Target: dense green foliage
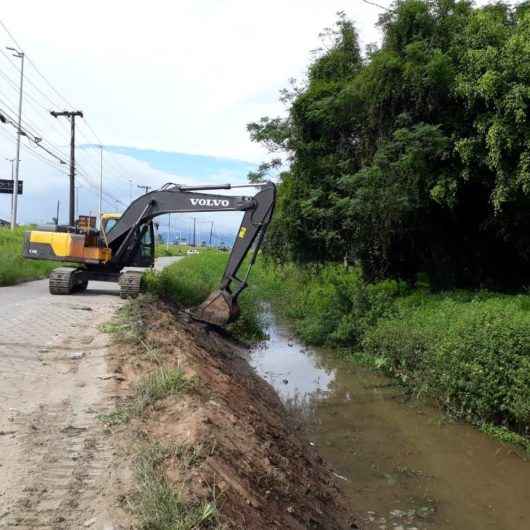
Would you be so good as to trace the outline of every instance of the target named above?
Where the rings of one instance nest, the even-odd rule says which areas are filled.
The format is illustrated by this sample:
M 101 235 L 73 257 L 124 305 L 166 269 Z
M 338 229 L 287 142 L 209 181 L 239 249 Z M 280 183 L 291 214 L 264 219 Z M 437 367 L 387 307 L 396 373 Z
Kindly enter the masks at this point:
M 264 118 L 248 127 L 253 139 L 286 156 L 289 168 L 282 172 L 278 206 L 268 240 L 268 252 L 279 261 L 317 262 L 350 260 L 360 262 L 365 279 L 399 278 L 413 285 L 419 273 L 426 273 L 433 287 L 469 286 L 515 288 L 526 285 L 530 261 L 530 121 L 530 5 L 527 1 L 513 8 L 501 2 L 477 8 L 466 0 L 399 0 L 379 19 L 384 41 L 380 48 L 372 46 L 362 55 L 353 22 L 340 15 L 336 28 L 325 33 L 326 46 L 312 61 L 305 84 L 283 93 L 288 109 L 287 118 Z M 276 159 L 252 175 L 259 179 L 268 169 L 279 167 Z
M 498 425 L 505 426 L 524 436 L 530 435 L 530 295 L 507 295 L 483 291 L 475 293 L 460 291 L 433 294 L 426 288 L 411 289 L 393 280 L 369 284 L 364 282 L 358 269 L 331 265 L 319 267 L 299 268 L 292 265 L 280 267 L 259 267 L 257 277 L 259 297 L 271 300 L 276 309 L 290 320 L 297 334 L 308 343 L 340 348 L 346 356 L 362 356 L 373 365 L 400 380 L 411 392 L 433 399 L 452 415 L 482 425 Z
M 33 260 L 27 260 L 22 257 L 23 236 L 26 229 L 25 227 L 20 227 L 13 231 L 8 228 L 0 228 L 0 286 L 12 285 L 24 281 L 43 278 L 47 277 L 49 273 L 58 266 L 56 263 L 47 261 Z

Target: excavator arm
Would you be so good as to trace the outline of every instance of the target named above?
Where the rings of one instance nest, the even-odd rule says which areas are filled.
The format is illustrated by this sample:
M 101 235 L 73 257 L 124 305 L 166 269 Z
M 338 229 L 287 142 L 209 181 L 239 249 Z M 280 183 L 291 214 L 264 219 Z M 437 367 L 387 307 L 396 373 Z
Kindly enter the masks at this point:
M 218 290 L 211 294 L 205 302 L 191 313 L 194 318 L 218 325 L 223 325 L 236 319 L 239 315 L 238 297 L 247 285 L 248 276 L 264 237 L 266 229 L 271 219 L 275 203 L 276 189 L 273 183 L 267 182 L 256 186 L 261 190 L 254 196 L 235 196 L 201 193 L 206 190 L 230 189 L 249 186 L 231 186 L 231 185 L 191 187 L 167 184 L 161 189 L 146 194 L 133 201 L 112 229 L 106 236 L 108 245 L 112 252 L 112 263 L 117 267 L 126 266 L 130 255 L 134 253 L 140 243 L 142 233 L 141 228 L 157 216 L 169 213 L 243 211 L 244 215 Z M 254 251 L 247 270 L 243 277 L 238 276 L 239 270 L 252 247 Z

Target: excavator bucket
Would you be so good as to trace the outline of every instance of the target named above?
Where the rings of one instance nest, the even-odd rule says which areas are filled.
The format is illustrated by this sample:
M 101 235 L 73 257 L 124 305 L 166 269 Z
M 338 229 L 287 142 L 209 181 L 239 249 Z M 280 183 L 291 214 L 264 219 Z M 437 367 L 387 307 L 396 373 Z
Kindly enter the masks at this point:
M 199 306 L 191 312 L 191 316 L 196 319 L 204 322 L 218 326 L 224 326 L 229 323 L 234 321 L 239 317 L 240 311 L 239 305 L 227 291 L 216 290 Z

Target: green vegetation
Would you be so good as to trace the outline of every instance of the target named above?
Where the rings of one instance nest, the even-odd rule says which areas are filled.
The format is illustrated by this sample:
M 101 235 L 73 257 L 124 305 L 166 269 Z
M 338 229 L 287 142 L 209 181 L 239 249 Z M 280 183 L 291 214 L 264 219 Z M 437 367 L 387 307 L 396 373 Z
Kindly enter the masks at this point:
M 419 273 L 426 273 L 434 289 L 467 288 L 518 289 L 528 284 L 530 265 L 530 117 L 530 2 L 521 2 L 515 8 L 499 1 L 479 8 L 466 0 L 401 0 L 394 2 L 378 21 L 384 37 L 380 49 L 372 44 L 361 54 L 354 23 L 341 14 L 335 27 L 324 32 L 324 45 L 310 65 L 307 80 L 284 91 L 282 99 L 288 111 L 286 118 L 264 118 L 248 126 L 252 138 L 281 157 L 263 165 L 251 178 L 262 178 L 267 171 L 281 167 L 283 153 L 288 164 L 280 174 L 279 198 L 266 249 L 277 261 L 323 262 L 348 260 L 360 264 L 365 279 L 372 281 L 396 277 L 414 286 Z
M 451 291 L 433 294 L 426 283 L 414 289 L 394 279 L 367 284 L 358 268 L 333 265 L 300 267 L 293 264 L 274 266 L 270 261 L 258 260 L 244 297 L 243 317 L 248 320 L 247 310 L 251 316 L 251 325 L 259 327 L 260 302 L 269 301 L 277 312 L 288 320 L 297 334 L 307 343 L 335 348 L 338 354 L 355 362 L 365 362 L 395 378 L 414 395 L 437 402 L 450 416 L 472 422 L 497 438 L 530 448 L 530 294 L 511 295 L 484 291 Z M 154 288 L 183 305 L 199 304 L 215 286 L 227 259 L 226 254 L 212 252 L 206 255 L 188 257 L 154 278 Z
M 391 279 L 371 284 L 364 282 L 358 269 L 334 265 L 301 268 L 290 265 L 282 267 L 265 267 L 262 263 L 259 268 L 257 295 L 271 302 L 276 310 L 290 320 L 297 333 L 306 343 L 336 347 L 342 356 L 364 361 L 398 379 L 411 393 L 435 401 L 452 416 L 472 422 L 496 437 L 530 447 L 530 294 L 509 295 L 483 291 L 455 291 L 432 294 L 427 287 L 414 289 Z
M 184 501 L 180 492 L 168 481 L 165 471 L 165 464 L 171 457 L 175 456 L 182 460 L 184 450 L 180 447 L 164 447 L 156 443 L 142 450 L 136 460 L 136 475 L 139 491 L 136 500 L 133 504 L 133 508 L 139 519 L 140 528 L 146 530 L 190 530 L 216 527 L 217 510 L 214 502 L 205 502 L 194 504 Z M 193 465 L 193 459 L 188 458 L 188 464 Z M 197 451 L 192 451 L 193 458 Z
M 134 396 L 124 405 L 119 407 L 107 415 L 102 415 L 98 418 L 107 424 L 112 425 L 127 423 L 131 417 L 138 417 L 142 416 L 148 407 L 152 407 L 156 402 L 172 395 L 177 395 L 186 389 L 191 383 L 184 377 L 183 372 L 176 368 L 160 367 L 149 373 L 136 384 L 134 388 Z
M 218 288 L 228 258 L 228 254 L 213 250 L 202 249 L 200 254 L 190 256 L 166 268 L 160 273 L 151 273 L 145 276 L 145 284 L 148 291 L 174 303 L 181 307 L 191 308 L 203 302 L 211 292 Z M 245 340 L 254 341 L 262 339 L 263 335 L 259 309 L 248 291 L 244 291 L 239 300 L 241 308 L 241 318 L 227 328 L 235 335 Z
M 46 278 L 51 271 L 59 265 L 51 261 L 31 260 L 22 258 L 23 236 L 28 227 L 18 227 L 14 232 L 7 228 L 0 228 L 0 286 L 14 285 L 23 281 Z

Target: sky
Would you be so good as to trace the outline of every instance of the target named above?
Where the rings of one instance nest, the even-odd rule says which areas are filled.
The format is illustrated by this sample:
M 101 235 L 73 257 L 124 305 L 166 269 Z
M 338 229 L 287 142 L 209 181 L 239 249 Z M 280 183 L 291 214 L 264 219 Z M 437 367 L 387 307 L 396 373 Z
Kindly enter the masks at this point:
M 69 0 L 28 1 L 3 4 L 0 18 L 31 61 L 26 61 L 25 92 L 23 119 L 29 129 L 67 161 L 69 132 L 65 118 L 51 118 L 48 111 L 74 107 L 84 112 L 85 119 L 78 119 L 78 160 L 80 164 L 80 209 L 96 209 L 99 174 L 99 150 L 85 145 L 123 146 L 121 150 L 107 148 L 104 153 L 105 210 L 128 202 L 130 186 L 136 192 L 138 183 L 156 186 L 168 180 L 182 182 L 243 181 L 249 168 L 266 158 L 266 150 L 250 141 L 245 124 L 266 115 L 275 116 L 285 111 L 278 99 L 280 89 L 287 86 L 290 78 L 303 79 L 314 49 L 322 45 L 318 34 L 337 19 L 336 12 L 343 9 L 355 22 L 363 46 L 380 40 L 379 30 L 375 26 L 380 9 L 358 0 L 202 0 L 146 1 L 128 0 L 73 2 Z M 25 188 L 20 207 L 21 222 L 50 220 L 58 198 L 66 206 L 67 167 L 41 151 L 40 158 L 24 145 L 21 156 L 21 173 Z M 0 55 L 0 108 L 16 115 L 19 60 L 8 55 Z M 15 158 L 14 128 L 0 124 L 0 178 L 10 178 L 11 167 L 6 158 Z M 0 196 L 0 218 L 9 217 L 9 196 Z M 0 46 L 15 44 L 0 26 Z M 168 160 L 160 151 L 181 154 Z M 192 154 L 206 156 L 193 160 L 186 156 Z M 389 0 L 380 0 L 379 4 L 390 5 Z

